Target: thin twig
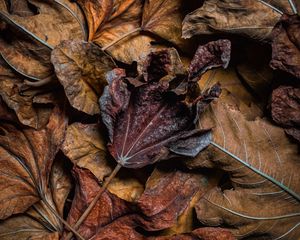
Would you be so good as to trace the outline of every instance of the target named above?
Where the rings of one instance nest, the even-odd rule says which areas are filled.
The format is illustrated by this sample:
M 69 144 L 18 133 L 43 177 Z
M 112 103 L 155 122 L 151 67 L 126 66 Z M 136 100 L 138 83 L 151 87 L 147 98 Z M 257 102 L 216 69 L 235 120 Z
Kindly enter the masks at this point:
M 49 76 L 43 79 L 36 82 L 32 82 L 27 80 L 24 80 L 24 83 L 29 86 L 36 87 L 40 87 L 45 85 L 51 82 L 52 82 L 52 81 L 54 78 L 52 74 L 51 76 Z
M 116 175 L 122 167 L 119 163 L 114 169 L 113 171 L 104 183 L 102 187 L 90 204 L 73 227 L 76 231 L 81 224 L 86 218 L 94 207 L 104 192 L 111 181 Z M 65 240 L 70 240 L 72 237 L 73 233 L 71 232 L 66 236 Z
M 294 0 L 288 0 L 290 5 L 292 9 L 294 14 L 297 14 L 298 12 L 294 2 L 292 1 Z
M 123 35 L 119 38 L 113 41 L 109 44 L 107 46 L 103 47 L 102 48 L 103 51 L 107 50 L 109 48 L 123 39 L 132 34 L 136 32 L 142 31 L 141 30 L 141 28 L 136 28 Z

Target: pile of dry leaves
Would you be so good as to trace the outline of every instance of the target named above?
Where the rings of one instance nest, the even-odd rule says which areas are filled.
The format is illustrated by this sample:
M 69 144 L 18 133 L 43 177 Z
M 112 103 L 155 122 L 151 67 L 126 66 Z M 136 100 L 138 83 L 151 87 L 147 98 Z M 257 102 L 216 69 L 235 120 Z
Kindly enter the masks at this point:
M 56 240 L 60 239 L 127 240 L 231 240 L 237 239 L 272 240 L 295 240 L 300 239 L 300 53 L 300 3 L 296 0 L 191 0 L 0 0 L 0 240 Z

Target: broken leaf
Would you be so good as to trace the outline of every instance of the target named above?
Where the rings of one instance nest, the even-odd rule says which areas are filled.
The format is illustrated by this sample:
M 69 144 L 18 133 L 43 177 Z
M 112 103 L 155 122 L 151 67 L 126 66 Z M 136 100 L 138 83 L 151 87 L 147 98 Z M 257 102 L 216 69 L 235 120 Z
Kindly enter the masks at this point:
M 274 28 L 272 32 L 272 59 L 269 65 L 274 69 L 279 69 L 287 72 L 293 75 L 298 78 L 300 78 L 300 19 L 299 15 L 290 15 L 284 14 Z
M 210 143 L 210 135 L 209 131 L 200 131 L 194 128 L 198 116 L 206 105 L 219 94 L 220 89 L 214 89 L 196 100 L 191 106 L 184 102 L 182 96 L 175 93 L 170 90 L 170 82 L 162 80 L 165 78 L 169 79 L 167 73 L 167 67 L 170 62 L 170 55 L 168 50 L 162 50 L 150 55 L 150 62 L 147 58 L 146 63 L 150 66 L 155 63 L 161 63 L 159 67 L 148 69 L 148 77 L 137 87 L 130 87 L 126 81 L 125 71 L 121 69 L 116 69 L 108 74 L 108 82 L 111 84 L 105 88 L 104 93 L 100 99 L 102 119 L 106 126 L 109 132 L 110 142 L 108 145 L 108 149 L 117 162 L 124 167 L 133 168 L 139 168 L 153 163 L 159 160 L 170 158 L 173 154 L 189 156 L 195 156 Z
M 103 52 L 99 47 L 92 43 L 88 43 L 83 41 L 64 41 L 55 48 L 52 52 L 51 60 L 54 66 L 56 75 L 63 86 L 67 97 L 71 105 L 76 109 L 91 115 L 99 114 L 98 98 L 102 93 L 104 87 L 107 83 L 105 77 L 106 73 L 114 68 L 115 64 L 111 57 Z
M 272 92 L 271 107 L 272 117 L 275 122 L 285 128 L 286 133 L 292 136 L 300 142 L 300 88 L 296 88 L 289 86 L 281 86 L 276 89 Z
M 198 155 L 196 159 L 187 162 L 190 167 L 217 167 L 227 172 L 230 182 L 230 187 L 216 188 L 208 192 L 199 202 L 196 208 L 198 218 L 204 225 L 219 226 L 226 226 L 238 238 L 266 236 L 271 239 L 295 239 L 299 234 L 299 218 L 298 213 L 300 208 L 299 199 L 300 177 L 297 171 L 299 167 L 299 156 L 297 145 L 290 142 L 283 130 L 262 119 L 247 120 L 238 107 L 241 103 L 232 95 L 224 90 L 218 102 L 212 104 L 210 109 L 201 116 L 200 123 L 203 128 L 214 125 L 212 145 Z
M 261 40 L 269 39 L 272 29 L 280 18 L 282 13 L 281 8 L 285 11 L 290 11 L 290 6 L 288 1 L 268 1 L 268 3 L 272 4 L 280 10 L 280 12 L 274 11 L 272 7 L 268 6 L 261 1 L 255 0 L 256 1 L 248 0 L 241 1 L 229 0 L 206 0 L 202 7 L 187 15 L 183 21 L 182 38 L 190 38 L 196 35 L 202 34 L 227 33 L 243 35 L 254 39 Z
M 63 140 L 67 121 L 65 115 L 56 108 L 52 114 L 49 123 L 45 128 L 40 130 L 28 129 L 24 129 L 20 130 L 15 126 L 5 123 L 1 125 L 0 144 L 0 157 L 1 185 L 0 183 L 1 190 L 0 199 L 2 206 L 0 213 L 0 219 L 4 219 L 14 214 L 23 212 L 35 203 L 41 199 L 45 199 L 46 197 L 49 175 L 54 157 L 60 146 Z

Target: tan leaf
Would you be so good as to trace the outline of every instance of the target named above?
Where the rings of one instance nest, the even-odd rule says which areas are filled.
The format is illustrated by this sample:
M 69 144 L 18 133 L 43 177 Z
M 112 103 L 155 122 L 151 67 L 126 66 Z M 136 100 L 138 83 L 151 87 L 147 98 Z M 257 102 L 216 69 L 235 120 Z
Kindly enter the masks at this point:
M 188 165 L 192 167 L 215 167 L 220 168 L 229 174 L 231 188 L 216 188 L 208 192 L 199 202 L 196 208 L 198 218 L 204 225 L 220 226 L 228 226 L 235 236 L 239 239 L 251 236 L 266 236 L 272 239 L 295 239 L 299 234 L 299 214 L 300 206 L 299 202 L 300 178 L 298 171 L 300 165 L 297 145 L 290 142 L 283 130 L 260 118 L 253 120 L 247 119 L 239 106 L 244 104 L 224 89 L 219 101 L 214 103 L 201 120 L 201 127 L 215 126 L 213 133 L 214 138 L 213 144 Z
M 51 60 L 54 66 L 56 75 L 63 86 L 67 97 L 70 103 L 74 108 L 91 115 L 98 114 L 100 111 L 98 103 L 98 99 L 102 93 L 104 87 L 107 83 L 105 77 L 106 73 L 114 68 L 115 64 L 111 57 L 103 52 L 99 47 L 92 43 L 88 43 L 83 41 L 64 41 L 55 48 L 52 52 Z
M 140 23 L 142 15 L 142 0 L 103 0 L 105 1 L 97 0 L 96 1 L 90 0 L 86 1 L 80 0 L 79 3 L 83 9 L 87 18 L 89 29 L 89 40 L 93 41 L 103 47 L 105 47 L 109 44 L 132 31 L 136 30 L 140 27 Z M 141 35 L 138 33 L 132 33 L 131 35 L 107 49 L 108 52 L 116 59 L 128 63 L 139 60 L 141 53 L 146 54 L 150 51 L 150 43 L 153 39 L 148 36 Z
M 185 38 L 190 38 L 195 35 L 204 34 L 211 34 L 220 32 L 243 35 L 254 39 L 263 40 L 270 38 L 270 34 L 274 26 L 281 16 L 281 13 L 277 12 L 270 7 L 257 0 L 246 0 L 242 1 L 228 0 L 209 0 L 204 2 L 203 6 L 186 16 L 183 22 L 182 36 Z M 264 1 L 272 4 L 282 11 L 291 11 L 288 1 Z
M 49 176 L 52 163 L 55 155 L 63 141 L 67 120 L 64 114 L 56 108 L 47 126 L 42 130 L 26 129 L 21 130 L 10 124 L 1 124 L 0 147 L 0 170 L 1 174 L 0 185 L 0 199 L 2 206 L 0 212 L 0 219 L 4 219 L 14 214 L 23 212 L 35 203 L 41 199 L 45 199 L 47 192 Z

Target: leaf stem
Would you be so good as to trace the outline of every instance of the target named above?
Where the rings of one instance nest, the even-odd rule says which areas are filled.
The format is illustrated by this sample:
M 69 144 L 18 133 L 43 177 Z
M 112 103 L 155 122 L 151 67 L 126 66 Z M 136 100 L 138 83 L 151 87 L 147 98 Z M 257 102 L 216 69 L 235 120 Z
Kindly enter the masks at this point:
M 82 240 L 86 240 L 70 225 L 69 224 L 69 223 L 62 218 L 57 212 L 48 202 L 45 198 L 42 198 L 43 201 L 48 208 L 62 223 L 71 231 L 80 239 Z
M 90 204 L 73 227 L 76 231 L 81 224 L 86 218 L 94 207 L 104 192 L 107 188 L 113 178 L 114 178 L 121 168 L 122 167 L 121 164 L 117 164 L 113 171 L 110 175 L 105 181 L 102 187 Z M 73 233 L 71 232 L 66 236 L 65 240 L 70 240 L 72 237 Z
M 270 181 L 285 191 L 292 196 L 297 200 L 300 201 L 300 195 L 299 195 L 290 189 L 282 183 L 278 181 L 272 177 L 259 170 L 247 162 L 243 160 L 238 157 L 221 146 L 216 143 L 212 141 L 209 143 L 223 152 L 228 155 L 242 164 L 247 167 L 254 172 Z
M 141 31 L 141 30 L 140 26 L 139 28 L 136 28 L 119 37 L 119 38 L 113 41 L 109 44 L 106 46 L 101 48 L 101 50 L 105 51 L 106 50 L 115 44 L 122 40 L 128 36 L 133 34 L 133 33 Z
M 265 5 L 269 7 L 275 11 L 282 15 L 283 13 L 283 12 L 274 6 L 263 0 L 257 0 L 260 2 Z
M 296 7 L 293 1 L 294 0 L 288 0 L 290 5 L 292 9 L 294 14 L 297 14 L 298 12 Z

